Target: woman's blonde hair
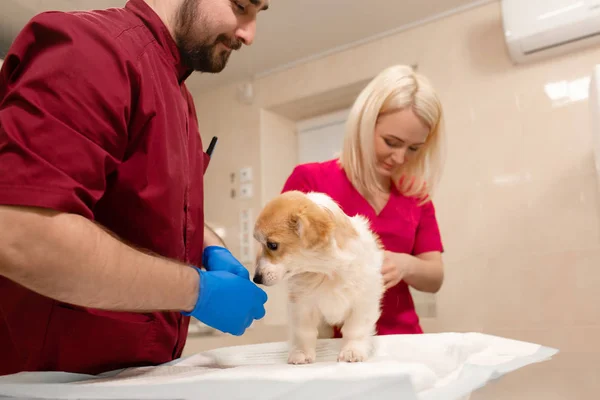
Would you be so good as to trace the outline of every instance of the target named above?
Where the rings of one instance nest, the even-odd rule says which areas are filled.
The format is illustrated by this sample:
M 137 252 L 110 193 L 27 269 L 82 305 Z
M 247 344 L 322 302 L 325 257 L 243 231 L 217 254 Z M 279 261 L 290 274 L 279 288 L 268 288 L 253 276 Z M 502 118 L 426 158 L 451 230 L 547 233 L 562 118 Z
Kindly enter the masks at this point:
M 427 78 L 417 73 L 410 66 L 396 65 L 385 69 L 371 81 L 356 99 L 347 120 L 345 138 L 339 160 L 341 166 L 356 189 L 369 200 L 379 191 L 385 190 L 377 178 L 374 142 L 374 132 L 379 116 L 411 107 L 418 118 L 430 129 L 426 141 L 415 155 L 402 166 L 398 174 L 392 177 L 393 182 L 401 193 L 407 196 L 419 198 L 422 203 L 430 197 L 440 178 L 443 164 L 443 145 L 441 128 L 443 117 L 441 102 Z

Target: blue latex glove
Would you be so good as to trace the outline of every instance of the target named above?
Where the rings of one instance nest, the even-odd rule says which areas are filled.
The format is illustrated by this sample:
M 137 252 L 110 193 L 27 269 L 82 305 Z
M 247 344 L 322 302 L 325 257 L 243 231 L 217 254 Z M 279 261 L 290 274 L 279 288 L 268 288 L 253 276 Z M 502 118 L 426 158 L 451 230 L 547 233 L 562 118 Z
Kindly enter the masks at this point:
M 223 332 L 241 336 L 254 320 L 259 320 L 264 317 L 265 313 L 264 305 L 268 298 L 267 294 L 255 284 L 249 280 L 226 271 L 203 271 L 195 267 L 200 276 L 199 293 L 194 310 L 190 312 L 182 312 L 183 315 L 192 316 L 207 325 Z
M 229 250 L 224 247 L 218 246 L 207 246 L 203 253 L 202 263 L 207 271 L 226 271 L 249 280 L 250 278 L 248 270 L 235 258 Z

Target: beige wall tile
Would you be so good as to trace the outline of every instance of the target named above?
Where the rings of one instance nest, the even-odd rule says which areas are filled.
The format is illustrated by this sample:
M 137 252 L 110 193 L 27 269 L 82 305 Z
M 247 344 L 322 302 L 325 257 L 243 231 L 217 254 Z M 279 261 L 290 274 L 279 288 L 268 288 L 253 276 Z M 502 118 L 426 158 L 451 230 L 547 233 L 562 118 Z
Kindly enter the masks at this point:
M 512 373 L 478 391 L 471 396 L 471 400 L 516 399 L 520 400 L 573 399 L 595 399 L 600 389 L 600 382 L 598 378 L 598 365 L 600 361 L 600 345 L 596 339 L 600 333 L 600 327 L 575 327 L 567 329 L 552 324 L 538 329 L 523 330 L 507 328 L 486 330 L 485 333 L 492 334 L 513 339 L 539 343 L 552 347 L 561 349 L 560 353 L 553 357 L 552 361 L 532 365 Z
M 471 400 L 494 400 L 498 399 L 525 400 L 554 400 L 577 399 L 595 399 L 600 389 L 600 383 L 598 379 L 597 366 L 600 361 L 600 354 L 567 354 L 558 355 L 550 362 L 535 364 L 514 372 L 485 387 L 471 396 Z

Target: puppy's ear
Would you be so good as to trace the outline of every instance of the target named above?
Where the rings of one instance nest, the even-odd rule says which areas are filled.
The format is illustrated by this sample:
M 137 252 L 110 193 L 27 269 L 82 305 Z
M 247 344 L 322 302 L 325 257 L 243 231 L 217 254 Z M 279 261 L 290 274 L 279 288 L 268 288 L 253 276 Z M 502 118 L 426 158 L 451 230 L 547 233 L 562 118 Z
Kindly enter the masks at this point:
M 290 224 L 300 238 L 305 247 L 310 248 L 328 243 L 333 227 L 331 218 L 321 209 L 303 208 L 292 213 L 290 217 Z

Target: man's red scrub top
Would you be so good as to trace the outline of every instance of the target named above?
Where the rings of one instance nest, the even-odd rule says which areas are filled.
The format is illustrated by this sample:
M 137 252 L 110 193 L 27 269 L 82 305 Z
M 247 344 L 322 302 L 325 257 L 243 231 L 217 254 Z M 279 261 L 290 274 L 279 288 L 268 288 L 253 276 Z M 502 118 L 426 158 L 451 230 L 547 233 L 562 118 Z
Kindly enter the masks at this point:
M 183 82 L 191 72 L 182 65 L 177 47 L 160 19 L 143 0 L 130 0 L 124 9 L 70 13 L 50 12 L 34 17 L 15 40 L 0 72 L 0 204 L 43 207 L 82 215 L 106 227 L 130 244 L 173 259 L 199 265 L 203 248 L 203 175 L 208 159 L 202 148 L 193 101 Z M 180 355 L 185 344 L 189 319 L 176 312 L 138 314 L 107 312 L 70 306 L 36 294 L 0 276 L 0 374 L 39 370 L 54 370 L 85 373 L 96 373 L 126 367 L 167 362 Z
M 378 234 L 385 249 L 392 252 L 415 255 L 435 251 L 443 252 L 443 245 L 433 203 L 430 201 L 420 206 L 417 199 L 403 196 L 393 186 L 387 203 L 378 215 L 362 195 L 355 189 L 336 159 L 324 162 L 302 164 L 296 167 L 286 182 L 282 191 L 298 190 L 303 192 L 316 191 L 325 193 L 332 197 L 348 215 L 361 214 L 368 219 L 374 232 Z M 397 334 L 418 334 L 423 333 L 409 288 L 405 281 L 400 281 L 397 285 L 387 290 L 382 301 L 382 313 L 376 327 L 378 335 Z

